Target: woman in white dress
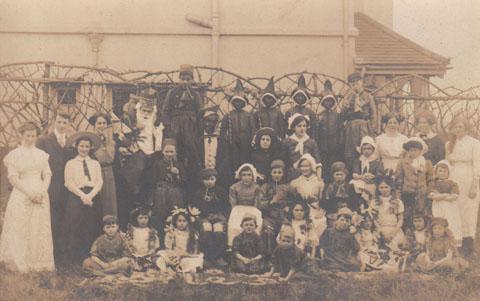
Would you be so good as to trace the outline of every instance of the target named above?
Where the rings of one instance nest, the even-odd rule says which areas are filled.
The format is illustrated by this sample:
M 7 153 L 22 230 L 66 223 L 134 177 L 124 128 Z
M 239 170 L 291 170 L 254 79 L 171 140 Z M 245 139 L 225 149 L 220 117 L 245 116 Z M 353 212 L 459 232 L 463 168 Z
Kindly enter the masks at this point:
M 18 129 L 21 136 L 21 145 L 8 153 L 4 159 L 4 163 L 8 170 L 8 178 L 13 187 L 8 202 L 0 242 L 0 262 L 4 263 L 8 269 L 21 272 L 44 271 L 51 271 L 55 270 L 54 263 L 49 200 L 47 190 L 50 184 L 51 176 L 47 153 L 35 147 L 35 143 L 39 133 L 39 129 L 33 122 L 27 122 Z
M 406 136 L 400 133 L 399 129 L 400 123 L 404 120 L 400 116 L 390 113 L 382 116 L 382 125 L 384 129 L 384 133 L 376 137 L 376 141 L 378 152 L 383 163 L 385 172 L 390 175 L 394 173 L 400 158 L 403 152 L 403 145 L 408 139 Z
M 462 251 L 466 257 L 472 256 L 474 252 L 474 240 L 476 232 L 480 199 L 479 185 L 480 179 L 480 141 L 467 134 L 471 127 L 466 116 L 457 116 L 451 123 L 449 127 L 451 137 L 446 144 L 447 159 L 451 165 L 451 172 L 450 179 L 457 183 L 459 187 L 459 193 L 458 202 L 462 223 L 462 230 L 463 236 L 462 247 Z

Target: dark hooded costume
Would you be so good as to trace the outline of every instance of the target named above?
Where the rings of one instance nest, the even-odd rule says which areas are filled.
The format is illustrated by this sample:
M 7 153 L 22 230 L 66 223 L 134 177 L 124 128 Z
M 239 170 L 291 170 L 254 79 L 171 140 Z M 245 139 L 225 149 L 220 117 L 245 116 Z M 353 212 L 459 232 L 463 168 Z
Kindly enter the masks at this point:
M 279 107 L 280 106 L 280 102 L 277 95 L 275 93 L 273 76 L 269 81 L 269 82 L 266 88 L 262 91 L 262 95 L 260 100 L 258 109 L 254 113 L 255 122 L 258 129 L 262 128 L 267 127 L 274 129 L 278 136 L 281 140 L 285 138 L 286 128 L 284 116 Z M 270 104 L 266 103 L 265 100 L 269 96 L 274 99 L 274 102 Z
M 307 87 L 306 88 L 305 78 L 303 74 L 299 76 L 298 81 L 297 88 L 292 92 L 291 96 L 292 100 L 298 94 L 303 94 L 307 100 L 304 104 L 300 104 L 296 103 L 294 107 L 292 107 L 286 111 L 285 116 L 285 120 L 284 124 L 287 125 L 288 123 L 288 119 L 296 113 L 303 115 L 309 116 L 310 120 L 310 127 L 307 132 L 311 137 L 315 137 L 316 128 L 315 127 L 317 123 L 316 120 L 316 113 L 310 108 L 307 105 L 310 99 L 310 95 L 309 95 Z

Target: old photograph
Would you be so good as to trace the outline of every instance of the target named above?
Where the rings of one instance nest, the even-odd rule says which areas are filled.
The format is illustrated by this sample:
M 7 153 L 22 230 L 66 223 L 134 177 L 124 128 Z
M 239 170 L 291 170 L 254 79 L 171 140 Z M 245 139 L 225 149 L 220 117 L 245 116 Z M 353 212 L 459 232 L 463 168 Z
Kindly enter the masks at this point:
M 480 0 L 177 0 L 0 0 L 0 300 L 408 300 L 480 300 L 480 239 L 478 235 L 480 196 Z

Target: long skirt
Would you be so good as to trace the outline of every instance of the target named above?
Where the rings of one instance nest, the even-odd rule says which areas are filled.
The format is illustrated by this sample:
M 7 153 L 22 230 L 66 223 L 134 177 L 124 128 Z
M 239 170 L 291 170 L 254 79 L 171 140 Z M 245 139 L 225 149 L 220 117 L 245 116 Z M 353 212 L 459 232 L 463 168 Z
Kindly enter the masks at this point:
M 437 217 L 444 218 L 448 221 L 448 228 L 451 230 L 458 247 L 461 246 L 462 238 L 462 222 L 459 209 L 458 203 L 455 199 L 455 201 L 433 201 L 432 206 L 432 213 L 433 217 Z
M 102 206 L 102 214 L 103 216 L 107 215 L 111 215 L 118 216 L 117 207 L 117 199 L 115 179 L 112 166 L 111 165 L 101 166 L 103 181 L 103 185 L 101 191 L 99 192 L 98 199 L 101 200 Z
M 233 239 L 242 232 L 241 223 L 243 216 L 247 213 L 251 214 L 256 217 L 257 226 L 256 230 L 257 234 L 261 234 L 263 222 L 262 215 L 261 211 L 255 207 L 251 206 L 238 205 L 234 207 L 233 206 L 228 223 L 228 246 L 231 247 L 233 243 Z
M 356 120 L 351 120 L 346 122 L 345 129 L 345 149 L 344 147 L 345 153 L 345 163 L 351 168 L 354 160 L 358 155 L 356 151 L 356 147 L 360 145 L 361 139 L 365 136 L 371 135 L 371 131 L 368 120 L 358 119 L 354 119 Z
M 175 206 L 181 208 L 185 206 L 182 192 L 179 186 L 168 182 L 160 181 L 162 182 L 158 182 L 154 192 L 152 212 L 152 219 L 151 217 L 152 224 L 156 229 L 158 231 L 161 244 L 163 244 L 164 232 L 164 228 L 166 224 L 166 220 L 171 213 Z
M 70 192 L 69 192 L 67 197 L 65 226 L 66 258 L 71 263 L 82 263 L 84 259 L 88 257 L 90 248 L 94 241 L 102 232 L 101 222 L 102 214 L 102 209 L 100 201 L 96 198 L 93 199 L 93 206 L 84 205 L 80 198 L 76 195 Z M 93 189 L 89 187 L 80 189 L 85 193 L 88 193 Z

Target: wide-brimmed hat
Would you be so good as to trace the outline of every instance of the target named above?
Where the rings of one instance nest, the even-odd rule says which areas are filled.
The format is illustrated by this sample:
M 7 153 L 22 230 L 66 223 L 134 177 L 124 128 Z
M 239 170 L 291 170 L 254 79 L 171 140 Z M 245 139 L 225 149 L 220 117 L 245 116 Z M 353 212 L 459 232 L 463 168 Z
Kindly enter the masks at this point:
M 419 137 L 410 137 L 403 145 L 403 149 L 407 151 L 411 148 L 416 148 L 421 149 L 421 153 L 422 155 L 426 153 L 428 150 L 428 146 L 424 141 L 424 140 Z
M 79 139 L 82 138 L 86 138 L 90 140 L 92 144 L 91 147 L 92 151 L 96 151 L 102 144 L 102 142 L 101 138 L 97 135 L 91 132 L 81 131 L 83 132 L 77 132 L 70 136 L 66 139 L 66 146 L 74 146 Z

